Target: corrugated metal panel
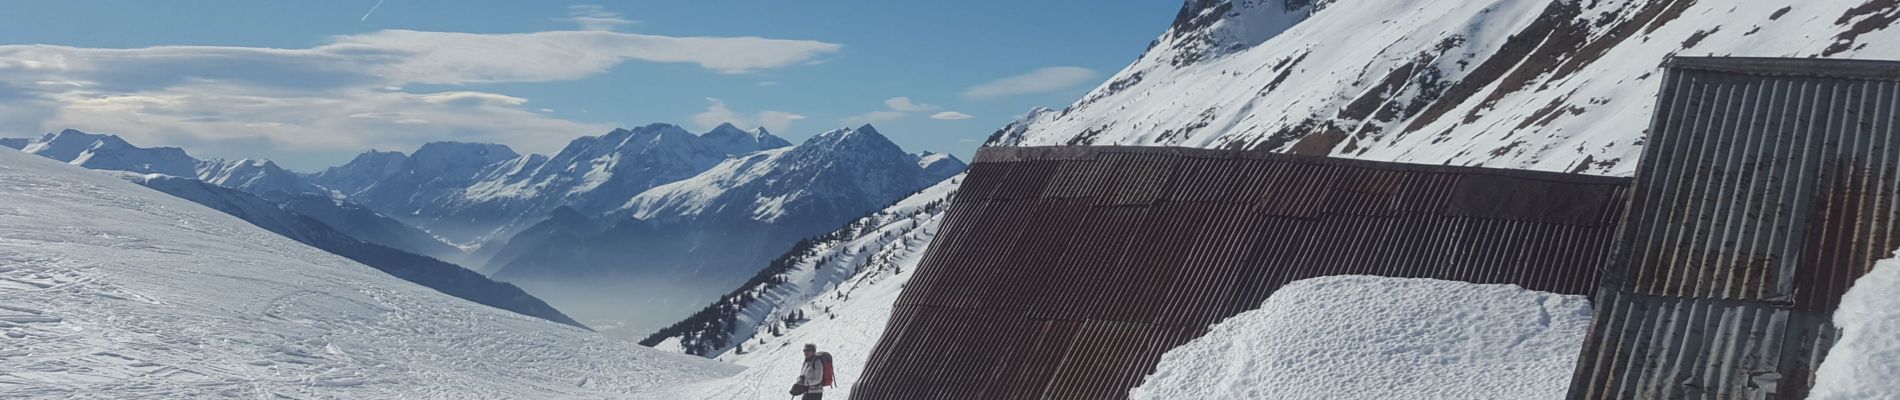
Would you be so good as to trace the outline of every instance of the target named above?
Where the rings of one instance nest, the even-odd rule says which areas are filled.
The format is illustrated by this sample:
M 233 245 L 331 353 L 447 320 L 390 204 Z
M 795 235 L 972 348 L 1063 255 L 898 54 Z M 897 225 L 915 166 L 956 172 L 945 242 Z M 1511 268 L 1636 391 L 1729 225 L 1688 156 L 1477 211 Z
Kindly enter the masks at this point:
M 1096 399 L 1121 397 L 1153 369 L 1162 353 L 1204 334 L 1209 325 L 1260 304 L 1272 291 L 1293 280 L 1326 275 L 1365 274 L 1519 284 L 1531 289 L 1574 294 L 1593 292 L 1620 215 L 1627 179 L 1524 171 L 1387 163 L 1237 151 L 1140 147 L 987 148 L 979 153 L 938 234 L 896 304 L 891 322 L 852 394 L 857 399 Z
M 1570 393 L 1576 399 L 1670 398 L 1795 399 L 1805 397 L 1815 369 L 1836 336 L 1828 317 L 1851 282 L 1900 244 L 1894 198 L 1900 194 L 1895 106 L 1900 102 L 1900 63 L 1835 60 L 1681 58 L 1671 61 L 1637 177 L 1629 213 L 1597 303 L 1597 314 Z

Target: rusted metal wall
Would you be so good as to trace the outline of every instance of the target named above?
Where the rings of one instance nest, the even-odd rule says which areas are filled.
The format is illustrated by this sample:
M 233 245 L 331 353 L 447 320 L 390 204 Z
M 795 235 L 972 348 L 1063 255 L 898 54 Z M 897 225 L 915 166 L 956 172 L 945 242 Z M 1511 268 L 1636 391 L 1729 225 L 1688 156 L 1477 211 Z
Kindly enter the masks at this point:
M 1546 292 L 1588 294 L 1594 291 L 1626 199 L 1628 179 L 1526 171 L 1403 164 L 1237 151 L 1144 147 L 984 148 L 970 169 L 935 240 L 897 302 L 889 324 L 851 396 L 863 399 L 1118 399 L 1151 372 L 1162 353 L 1204 334 L 1209 325 L 1257 305 L 1283 284 L 1303 278 L 1348 274 L 1442 278 L 1484 283 L 1511 283 Z
M 1837 334 L 1828 317 L 1849 285 L 1900 244 L 1895 197 L 1900 195 L 1900 115 L 1900 63 L 1839 60 L 1719 58 L 1677 58 L 1670 63 L 1634 187 L 1631 206 L 1597 302 L 1597 314 L 1571 390 L 1573 399 L 1683 398 L 1794 399 L 1805 397 L 1813 373 Z

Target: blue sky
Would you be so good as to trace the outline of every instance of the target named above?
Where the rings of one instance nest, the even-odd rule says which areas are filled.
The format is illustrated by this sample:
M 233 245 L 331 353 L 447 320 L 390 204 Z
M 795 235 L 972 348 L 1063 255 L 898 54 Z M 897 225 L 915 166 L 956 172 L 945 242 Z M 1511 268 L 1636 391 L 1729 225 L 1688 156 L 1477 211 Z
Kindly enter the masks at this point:
M 428 140 L 498 141 L 526 152 L 551 153 L 576 136 L 600 134 L 613 127 L 668 121 L 698 132 L 720 122 L 766 127 L 794 141 L 837 127 L 870 122 L 909 150 L 947 151 L 967 157 L 983 137 L 1033 106 L 1064 107 L 1133 59 L 1167 27 L 1179 1 L 877 2 L 755 0 L 575 2 L 383 0 L 286 2 L 216 1 L 174 2 L 118 1 L 10 2 L 0 17 L 0 136 L 28 136 L 64 128 L 119 134 L 143 146 L 181 146 L 201 157 L 266 157 L 293 169 L 310 170 L 342 162 L 366 148 L 407 151 Z

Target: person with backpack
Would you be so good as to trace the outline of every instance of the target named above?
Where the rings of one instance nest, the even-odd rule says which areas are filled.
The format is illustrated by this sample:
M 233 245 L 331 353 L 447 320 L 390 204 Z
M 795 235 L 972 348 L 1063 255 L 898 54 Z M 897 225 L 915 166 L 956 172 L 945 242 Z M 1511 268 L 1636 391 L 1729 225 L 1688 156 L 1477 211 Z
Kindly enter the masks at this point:
M 791 390 L 791 395 L 800 396 L 802 400 L 822 400 L 824 387 L 835 385 L 832 363 L 832 358 L 829 353 L 818 351 L 815 344 L 805 344 L 804 349 L 804 359 L 802 363 L 798 381 Z

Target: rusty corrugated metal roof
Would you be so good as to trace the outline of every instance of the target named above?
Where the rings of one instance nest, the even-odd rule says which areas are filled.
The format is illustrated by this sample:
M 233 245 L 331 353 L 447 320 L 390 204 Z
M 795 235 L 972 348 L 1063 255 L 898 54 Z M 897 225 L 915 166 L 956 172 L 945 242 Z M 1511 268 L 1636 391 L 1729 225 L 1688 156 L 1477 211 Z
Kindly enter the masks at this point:
M 1900 195 L 1900 114 L 1900 63 L 1853 60 L 1728 58 L 1680 58 L 1670 61 L 1633 191 L 1631 209 L 1597 303 L 1597 314 L 1571 390 L 1573 399 L 1673 398 L 1792 399 L 1805 397 L 1813 373 L 1837 334 L 1828 317 L 1851 282 L 1900 245 L 1895 198 Z
M 892 318 L 851 395 L 864 399 L 1086 399 L 1121 398 L 1147 374 L 1164 352 L 1204 334 L 1209 325 L 1259 304 L 1282 284 L 1310 277 L 1347 274 L 1440 278 L 1483 283 L 1513 283 L 1535 290 L 1572 294 L 1593 293 L 1625 203 L 1628 179 L 1529 171 L 1405 164 L 1241 151 L 1148 147 L 1035 147 L 980 150 L 932 245 L 896 303 Z

